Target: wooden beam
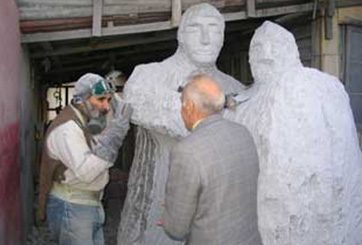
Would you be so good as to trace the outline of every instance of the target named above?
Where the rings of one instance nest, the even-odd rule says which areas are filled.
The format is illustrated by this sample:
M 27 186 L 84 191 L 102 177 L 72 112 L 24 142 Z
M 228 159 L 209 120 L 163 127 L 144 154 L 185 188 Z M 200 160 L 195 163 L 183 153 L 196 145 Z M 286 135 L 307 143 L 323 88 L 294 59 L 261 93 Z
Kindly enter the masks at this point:
M 172 40 L 176 39 L 176 34 L 172 31 L 164 33 L 160 33 L 157 35 L 148 36 L 126 37 L 110 42 L 105 42 L 107 41 L 100 42 L 96 45 L 80 46 L 75 47 L 65 45 L 64 47 L 59 48 L 52 51 L 46 50 L 47 51 L 41 50 L 34 52 L 30 52 L 30 58 L 40 58 L 48 56 L 66 55 L 87 52 L 91 52 L 103 50 L 119 48 L 143 44 L 147 44 L 159 42 Z
M 103 32 L 104 36 L 118 35 L 129 34 L 142 33 L 151 32 L 155 31 L 168 30 L 173 28 L 171 22 L 172 21 L 165 21 L 161 22 L 157 22 L 144 24 L 129 25 L 123 26 L 118 26 L 105 28 Z
M 93 9 L 92 28 L 92 35 L 94 36 L 98 36 L 98 37 L 102 35 L 102 16 L 103 4 L 103 0 L 93 0 Z
M 61 76 L 67 76 L 69 72 L 70 73 L 79 71 L 84 72 L 95 70 L 101 70 L 105 71 L 106 69 L 102 67 L 102 65 L 106 59 L 105 60 L 101 60 L 97 62 L 88 62 L 87 64 L 65 67 L 61 69 L 54 69 L 44 73 L 44 76 L 54 75 L 58 75 L 57 76 L 53 78 L 59 81 Z M 162 50 L 157 50 L 150 52 L 146 53 L 148 54 L 141 53 L 130 56 L 126 55 L 117 55 L 117 60 L 115 64 L 116 68 L 120 63 L 124 64 L 128 64 L 136 61 L 137 64 L 140 61 L 148 59 L 154 59 L 154 57 L 158 57 L 162 56 L 169 55 L 174 51 L 171 50 L 166 49 Z
M 179 24 L 181 20 L 182 10 L 182 5 L 181 0 L 171 0 L 172 11 L 171 22 L 173 27 L 177 27 Z
M 69 66 L 80 65 L 86 63 L 91 63 L 95 61 L 97 62 L 103 60 L 111 60 L 111 63 L 116 63 L 120 56 L 127 56 L 131 57 L 138 54 L 143 54 L 147 55 L 147 53 L 165 50 L 171 50 L 175 51 L 177 47 L 176 42 L 162 42 L 150 46 L 146 45 L 141 45 L 136 47 L 128 48 L 115 49 L 110 52 L 104 52 L 97 54 L 82 57 L 76 56 L 68 56 L 62 60 L 63 66 L 64 68 Z
M 31 43 L 49 41 L 57 41 L 73 39 L 88 38 L 92 36 L 92 34 L 91 29 L 79 29 L 77 30 L 66 31 L 52 32 L 44 32 L 29 34 L 22 34 L 21 37 L 21 42 L 24 43 Z
M 122 35 L 129 34 L 142 33 L 156 31 L 168 30 L 173 29 L 171 21 L 165 21 L 163 22 L 156 22 L 152 23 L 131 25 L 110 27 L 104 28 L 102 30 L 102 36 Z M 92 36 L 91 29 L 80 29 L 79 30 L 52 32 L 45 33 L 25 34 L 22 35 L 22 43 L 30 43 L 46 41 L 55 41 L 75 39 L 84 38 L 88 38 Z
M 226 22 L 233 21 L 242 20 L 247 19 L 247 16 L 245 11 L 241 11 L 239 12 L 229 13 L 223 14 L 224 18 Z
M 164 21 L 162 22 L 156 22 L 144 24 L 129 25 L 123 26 L 107 27 L 102 29 L 102 36 L 122 35 L 126 34 L 141 33 L 156 31 L 169 30 L 174 28 L 171 21 Z M 22 43 L 31 43 L 45 41 L 50 41 L 65 40 L 83 38 L 88 38 L 92 36 L 92 32 L 91 29 L 78 29 L 80 30 L 65 31 L 45 33 L 25 34 L 22 35 Z M 255 17 L 260 18 L 280 15 L 300 12 L 313 11 L 313 3 L 302 4 L 282 7 L 269 8 L 265 9 L 257 9 L 256 12 Z M 224 14 L 225 21 L 231 21 L 242 20 L 247 19 L 247 15 L 245 11 L 239 11 L 241 12 L 229 13 Z
M 256 17 L 267 17 L 280 15 L 294 13 L 312 11 L 313 9 L 314 3 L 308 3 L 306 4 L 295 5 L 289 6 L 281 7 L 262 9 L 256 10 Z
M 347 7 L 358 6 L 362 6 L 362 4 L 361 0 L 337 0 L 336 2 L 336 6 L 339 7 Z
M 250 17 L 255 17 L 256 12 L 255 5 L 255 0 L 247 0 L 246 4 L 247 6 L 247 16 Z
M 335 13 L 336 4 L 335 0 L 328 0 L 328 4 L 326 9 L 325 20 L 325 39 L 330 40 L 334 39 L 333 38 L 333 17 Z

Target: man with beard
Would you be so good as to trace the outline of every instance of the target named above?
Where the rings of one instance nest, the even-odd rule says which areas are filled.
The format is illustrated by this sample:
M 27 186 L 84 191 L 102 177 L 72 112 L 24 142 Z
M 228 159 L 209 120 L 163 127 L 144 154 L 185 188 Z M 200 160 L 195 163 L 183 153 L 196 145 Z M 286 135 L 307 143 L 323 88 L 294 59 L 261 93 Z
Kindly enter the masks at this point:
M 40 219 L 45 219 L 45 209 L 49 227 L 57 244 L 89 244 L 100 245 L 104 244 L 103 231 L 104 213 L 101 201 L 103 190 L 109 179 L 108 170 L 113 164 L 117 156 L 118 150 L 129 128 L 129 120 L 132 110 L 130 106 L 115 98 L 114 105 L 114 117 L 106 127 L 106 114 L 110 109 L 113 90 L 109 83 L 99 75 L 88 73 L 81 77 L 75 84 L 75 91 L 72 103 L 63 110 L 51 124 L 46 134 L 41 166 L 39 203 L 40 207 L 39 213 Z

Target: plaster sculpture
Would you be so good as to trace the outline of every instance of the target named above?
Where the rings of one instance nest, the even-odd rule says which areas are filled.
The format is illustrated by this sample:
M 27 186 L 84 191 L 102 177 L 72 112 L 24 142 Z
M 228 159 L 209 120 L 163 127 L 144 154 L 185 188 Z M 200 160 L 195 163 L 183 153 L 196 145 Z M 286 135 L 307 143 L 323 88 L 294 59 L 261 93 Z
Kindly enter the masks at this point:
M 348 96 L 341 82 L 336 78 L 315 69 L 302 67 L 296 42 L 292 34 L 279 25 L 266 21 L 256 31 L 251 41 L 249 53 L 251 69 L 255 82 L 251 90 L 251 99 L 241 105 L 234 111 L 227 111 L 225 117 L 244 124 L 252 133 L 258 150 L 260 165 L 260 172 L 258 186 L 258 226 L 264 245 L 355 245 L 362 244 L 362 158 Z
M 177 89 L 186 83 L 188 77 L 195 73 L 201 72 L 213 76 L 226 93 L 240 92 L 244 89 L 241 83 L 218 70 L 215 63 L 223 44 L 224 32 L 224 19 L 217 9 L 208 4 L 199 4 L 191 7 L 184 13 L 177 33 L 178 47 L 174 55 L 159 63 L 153 63 L 137 66 L 125 86 L 124 93 L 125 100 L 133 105 L 134 110 L 132 121 L 139 126 L 137 134 L 135 155 L 130 174 L 128 186 L 128 191 L 121 217 L 121 221 L 118 233 L 118 244 L 126 245 L 131 244 L 146 244 L 153 245 L 180 244 L 181 242 L 171 240 L 164 232 L 162 228 L 155 225 L 161 216 L 168 170 L 170 149 L 180 136 L 186 136 L 187 132 L 182 121 L 180 113 L 180 94 Z

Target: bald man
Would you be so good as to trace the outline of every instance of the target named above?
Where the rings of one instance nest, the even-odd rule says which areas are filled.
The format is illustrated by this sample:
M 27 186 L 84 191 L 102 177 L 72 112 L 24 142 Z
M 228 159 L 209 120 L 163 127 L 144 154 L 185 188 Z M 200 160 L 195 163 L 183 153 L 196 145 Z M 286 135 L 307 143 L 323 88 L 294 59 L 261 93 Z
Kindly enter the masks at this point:
M 257 195 L 258 159 L 253 139 L 245 127 L 222 118 L 220 114 L 225 102 L 224 93 L 214 80 L 206 75 L 198 75 L 191 78 L 190 82 L 185 86 L 181 98 L 181 115 L 186 128 L 192 133 L 176 144 L 171 152 L 170 165 L 170 171 L 166 188 L 165 209 L 161 223 L 167 234 L 174 239 L 186 240 L 187 244 L 204 245 L 260 245 L 261 241 L 257 226 Z

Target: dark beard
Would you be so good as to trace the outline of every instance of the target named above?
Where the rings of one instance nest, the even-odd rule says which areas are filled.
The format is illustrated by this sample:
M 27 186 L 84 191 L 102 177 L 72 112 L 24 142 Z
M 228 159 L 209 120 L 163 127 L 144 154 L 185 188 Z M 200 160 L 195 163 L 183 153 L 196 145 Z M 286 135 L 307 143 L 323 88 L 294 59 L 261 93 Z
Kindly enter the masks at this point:
M 106 114 L 109 112 L 106 110 L 98 110 L 87 101 L 87 102 L 84 103 L 85 110 L 84 110 L 86 113 L 88 118 L 87 127 L 90 133 L 94 135 L 101 133 L 105 128 L 107 124 L 106 121 Z

